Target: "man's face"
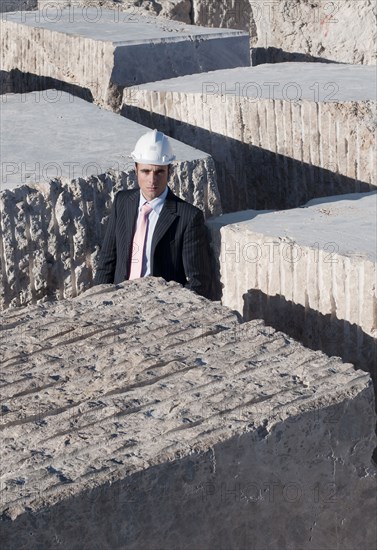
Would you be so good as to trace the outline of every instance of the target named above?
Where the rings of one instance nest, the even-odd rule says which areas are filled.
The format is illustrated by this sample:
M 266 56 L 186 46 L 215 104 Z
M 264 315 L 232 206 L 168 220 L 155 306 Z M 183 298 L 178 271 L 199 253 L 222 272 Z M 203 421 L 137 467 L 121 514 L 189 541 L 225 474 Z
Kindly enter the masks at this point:
M 141 164 L 137 163 L 135 168 L 139 187 L 144 197 L 149 201 L 150 201 L 159 196 L 163 193 L 167 185 L 168 179 L 168 166 L 164 166 L 148 164 Z

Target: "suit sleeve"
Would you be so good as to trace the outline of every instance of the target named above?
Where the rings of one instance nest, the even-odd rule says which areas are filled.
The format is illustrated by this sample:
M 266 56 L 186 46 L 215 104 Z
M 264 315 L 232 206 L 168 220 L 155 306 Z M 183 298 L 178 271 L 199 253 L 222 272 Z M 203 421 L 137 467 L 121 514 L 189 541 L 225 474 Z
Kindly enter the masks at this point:
M 118 193 L 114 200 L 109 218 L 102 247 L 100 253 L 98 266 L 94 280 L 94 285 L 114 283 L 114 279 L 116 263 L 116 231 L 117 209 Z
M 211 298 L 211 289 L 210 256 L 207 229 L 205 225 L 203 214 L 199 209 L 197 211 L 188 224 L 184 234 L 182 256 L 185 273 L 187 281 L 186 287 L 207 298 Z

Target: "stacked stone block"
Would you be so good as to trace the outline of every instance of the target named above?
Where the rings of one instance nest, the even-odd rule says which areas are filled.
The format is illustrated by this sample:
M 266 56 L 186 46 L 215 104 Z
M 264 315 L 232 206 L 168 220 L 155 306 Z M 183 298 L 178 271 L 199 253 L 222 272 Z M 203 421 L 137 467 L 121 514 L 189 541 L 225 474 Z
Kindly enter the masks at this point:
M 282 62 L 287 61 L 331 61 L 358 64 L 372 64 L 376 62 L 375 47 L 376 39 L 375 16 L 375 6 L 373 0 L 344 0 L 332 2 L 325 0 L 281 0 L 277 1 L 255 0 L 184 0 L 153 0 L 146 1 L 130 0 L 117 1 L 113 0 L 58 0 L 60 6 L 86 6 L 95 5 L 118 10 L 131 9 L 135 17 L 142 14 L 162 17 L 202 26 L 241 29 L 249 32 L 252 51 L 253 64 Z M 51 0 L 38 0 L 40 10 L 51 5 Z
M 215 257 L 219 259 L 220 280 L 222 289 L 222 303 L 236 310 L 246 319 L 263 318 L 266 323 L 285 331 L 311 348 L 324 350 L 330 355 L 338 355 L 364 369 L 370 370 L 377 383 L 376 361 L 377 357 L 376 338 L 377 334 L 376 255 L 377 246 L 376 231 L 377 193 L 322 198 L 312 201 L 302 208 L 278 212 L 264 211 L 248 211 L 222 216 L 208 223 L 212 232 Z
M 76 87 L 86 91 L 95 102 L 116 110 L 120 105 L 124 87 L 164 78 L 223 68 L 250 65 L 248 36 L 244 31 L 208 29 L 156 18 L 147 18 L 132 11 L 106 10 L 99 7 L 82 7 L 61 9 L 57 3 L 48 9 L 32 12 L 21 12 L 9 14 L 1 22 L 1 43 L 0 70 L 10 72 L 17 70 L 25 74 L 25 91 L 31 91 L 45 85 L 45 79 L 51 79 L 55 87 L 61 86 L 67 91 L 67 84 L 71 85 L 70 91 L 75 92 Z
M 278 548 L 331 550 L 336 546 L 373 548 L 376 534 L 374 521 L 374 473 L 369 460 L 375 440 L 373 432 L 373 394 L 369 377 L 338 360 L 308 349 L 257 320 L 240 325 L 234 313 L 174 284 L 150 278 L 93 288 L 79 298 L 3 313 L 2 367 L 1 492 L 1 548 L 52 548 L 58 545 L 69 548 L 201 548 Z M 270 528 L 260 529 L 269 520 Z

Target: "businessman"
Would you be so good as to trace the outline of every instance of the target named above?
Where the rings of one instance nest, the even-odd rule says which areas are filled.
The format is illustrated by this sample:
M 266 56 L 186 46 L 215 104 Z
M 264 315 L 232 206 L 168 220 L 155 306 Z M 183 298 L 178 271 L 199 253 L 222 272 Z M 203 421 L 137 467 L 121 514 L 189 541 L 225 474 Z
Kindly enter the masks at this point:
M 99 259 L 99 263 L 95 278 L 95 284 L 118 283 L 125 280 L 148 276 L 161 277 L 168 281 L 176 281 L 191 290 L 207 298 L 211 298 L 211 281 L 208 240 L 202 211 L 176 196 L 168 187 L 169 165 L 175 158 L 168 137 L 154 129 L 139 139 L 131 156 L 134 160 L 139 189 L 120 191 L 115 197 Z

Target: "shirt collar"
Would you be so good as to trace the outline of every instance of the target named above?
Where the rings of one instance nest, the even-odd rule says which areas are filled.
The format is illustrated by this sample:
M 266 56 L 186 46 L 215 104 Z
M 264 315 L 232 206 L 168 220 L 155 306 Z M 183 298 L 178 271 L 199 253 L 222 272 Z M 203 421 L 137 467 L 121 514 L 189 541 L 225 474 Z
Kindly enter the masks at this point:
M 161 211 L 169 190 L 168 186 L 167 186 L 162 194 L 151 201 L 147 201 L 147 200 L 140 191 L 139 208 L 140 209 L 147 202 L 158 215 Z

